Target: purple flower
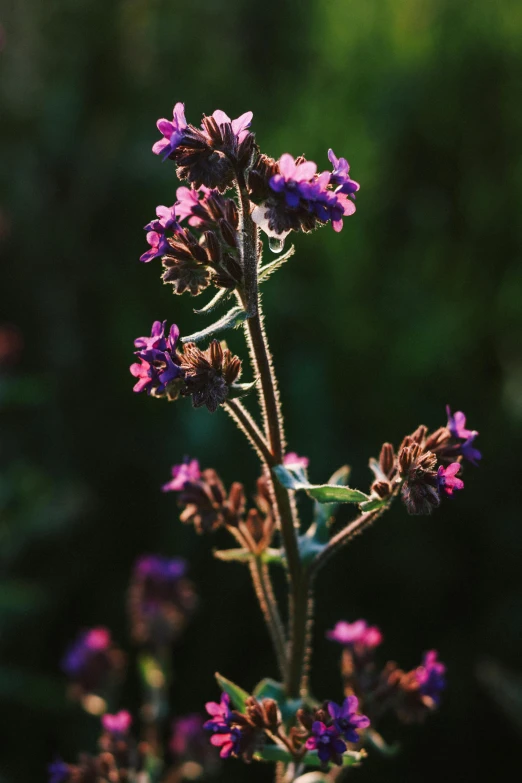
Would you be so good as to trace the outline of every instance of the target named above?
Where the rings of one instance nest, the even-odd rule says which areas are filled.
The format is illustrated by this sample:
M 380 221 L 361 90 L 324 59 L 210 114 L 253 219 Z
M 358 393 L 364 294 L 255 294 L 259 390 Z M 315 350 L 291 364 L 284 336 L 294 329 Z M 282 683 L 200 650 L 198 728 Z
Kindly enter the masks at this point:
M 358 701 L 357 697 L 352 695 L 346 698 L 341 706 L 338 705 L 332 701 L 328 702 L 328 711 L 333 721 L 333 725 L 339 733 L 347 742 L 356 743 L 359 741 L 358 730 L 367 728 L 370 724 L 369 718 L 357 712 L 358 705 Z
M 233 727 L 225 733 L 216 733 L 211 736 L 210 739 L 211 744 L 221 748 L 219 756 L 222 758 L 228 758 L 232 755 L 239 756 L 241 753 L 244 738 L 242 730 L 238 727 Z
M 156 555 L 147 555 L 138 559 L 135 567 L 137 575 L 143 579 L 149 579 L 160 582 L 175 582 L 185 575 L 187 570 L 187 562 L 182 558 L 168 558 Z
M 189 461 L 188 460 L 179 465 L 172 466 L 172 479 L 162 486 L 162 492 L 173 491 L 181 491 L 187 482 L 197 482 L 200 478 L 201 474 L 198 460 L 194 459 Z
M 231 124 L 233 133 L 237 137 L 238 143 L 241 143 L 248 134 L 248 129 L 251 123 L 254 114 L 250 111 L 243 114 L 239 117 L 233 120 L 230 119 L 226 113 L 220 110 L 217 110 L 213 112 L 212 116 L 218 125 L 219 126 L 229 123 Z
M 454 437 L 466 439 L 472 436 L 478 435 L 478 431 L 471 431 L 465 427 L 466 421 L 466 415 L 461 411 L 457 411 L 453 416 L 449 405 L 447 405 L 446 410 L 448 417 L 447 427 Z
M 477 466 L 477 462 L 481 459 L 482 456 L 480 451 L 479 451 L 472 445 L 478 433 L 474 432 L 467 438 L 465 442 L 461 445 L 460 449 L 462 456 L 472 464 Z
M 176 325 L 172 325 L 166 338 L 164 334 L 166 322 L 154 321 L 150 337 L 140 337 L 135 340 L 135 345 L 139 350 L 135 352 L 141 362 L 130 365 L 130 373 L 138 379 L 134 387 L 135 392 L 146 391 L 150 394 L 161 395 L 166 393 L 168 385 L 176 380 L 183 377 L 183 372 L 179 365 L 180 361 L 176 351 L 176 347 L 179 336 L 179 329 Z
M 201 739 L 204 736 L 202 731 L 203 727 L 203 720 L 201 715 L 193 713 L 181 717 L 175 720 L 172 725 L 172 732 L 169 746 L 172 753 L 177 757 L 182 757 L 187 755 L 192 745 L 198 746 Z
M 206 703 L 205 707 L 211 718 L 204 723 L 203 728 L 215 732 L 220 732 L 229 731 L 233 717 L 230 707 L 230 696 L 226 693 L 222 693 L 220 703 L 212 702 Z
M 330 221 L 335 232 L 341 232 L 343 225 L 343 217 L 351 215 L 355 212 L 355 206 L 351 200 L 343 193 L 338 190 L 334 192 L 327 189 L 330 177 L 329 172 L 323 172 L 314 182 L 307 184 L 305 182 L 301 188 L 302 195 L 308 201 L 310 209 L 322 223 Z
M 132 723 L 132 718 L 129 712 L 125 710 L 123 710 L 115 714 L 104 714 L 101 719 L 102 725 L 105 730 L 112 735 L 118 736 L 127 734 Z
M 307 469 L 309 464 L 309 457 L 302 457 L 298 456 L 295 452 L 289 452 L 284 456 L 283 463 L 286 466 L 290 467 Z
M 177 215 L 180 221 L 187 217 L 189 218 L 188 223 L 192 226 L 197 227 L 204 221 L 194 213 L 200 204 L 202 195 L 204 199 L 212 191 L 204 185 L 197 189 L 190 188 L 183 186 L 179 187 L 176 192 L 177 200 L 175 206 Z
M 57 758 L 52 763 L 48 765 L 48 783 L 65 783 L 69 779 L 70 773 L 69 765 L 65 763 L 62 759 Z
M 322 721 L 315 721 L 312 726 L 312 736 L 308 738 L 305 745 L 308 750 L 317 750 L 319 759 L 324 763 L 331 761 L 340 765 L 342 764 L 342 755 L 346 750 L 346 744 L 340 737 L 338 729 L 334 725 L 327 727 Z
M 370 649 L 374 648 L 382 643 L 382 634 L 379 628 L 375 626 L 369 626 L 365 620 L 359 620 L 351 624 L 345 621 L 339 621 L 336 625 L 333 630 L 327 632 L 327 638 L 348 647 L 355 645 Z
M 464 488 L 464 482 L 456 476 L 461 467 L 459 462 L 451 463 L 446 469 L 441 464 L 438 469 L 437 479 L 439 491 L 451 497 L 453 494 L 454 490 L 459 490 Z
M 331 148 L 328 152 L 328 157 L 333 167 L 333 170 L 329 178 L 329 184 L 337 186 L 337 193 L 342 193 L 352 197 L 360 189 L 360 185 L 349 177 L 349 165 L 347 160 L 343 158 L 337 158 Z
M 311 161 L 306 161 L 296 165 L 294 158 L 290 154 L 286 153 L 281 156 L 279 163 L 279 167 L 280 173 L 271 177 L 269 183 L 270 187 L 274 192 L 284 194 L 287 206 L 294 208 L 298 206 L 300 201 L 303 196 L 303 186 L 310 183 L 317 171 L 317 165 Z
M 421 694 L 432 699 L 435 704 L 439 704 L 440 700 L 440 695 L 446 685 L 445 678 L 446 666 L 441 662 L 437 660 L 438 654 L 434 649 L 426 653 L 423 660 L 423 664 L 416 669 L 416 677 L 420 687 L 419 688 Z
M 148 231 L 146 235 L 146 240 L 151 247 L 140 256 L 140 261 L 146 263 L 150 262 L 153 258 L 161 256 L 165 254 L 169 247 L 167 240 L 164 234 L 157 231 Z
M 162 157 L 163 161 L 181 144 L 187 124 L 184 111 L 184 104 L 180 102 L 175 104 L 173 111 L 173 120 L 170 121 L 164 118 L 158 120 L 157 125 L 158 130 L 162 133 L 163 137 L 153 145 L 152 149 L 153 153 L 159 155 L 163 153 Z

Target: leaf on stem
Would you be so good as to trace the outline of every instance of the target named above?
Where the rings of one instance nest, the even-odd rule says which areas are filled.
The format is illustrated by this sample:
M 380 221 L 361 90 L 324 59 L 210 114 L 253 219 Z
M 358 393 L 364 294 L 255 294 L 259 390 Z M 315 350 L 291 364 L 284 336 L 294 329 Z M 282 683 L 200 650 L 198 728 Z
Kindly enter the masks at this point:
M 274 762 L 281 762 L 288 763 L 293 761 L 292 755 L 284 748 L 278 745 L 266 745 L 263 749 L 257 752 L 254 757 L 258 760 L 262 760 Z M 363 751 L 346 751 L 342 757 L 343 766 L 351 766 L 360 762 L 367 754 Z M 300 761 L 302 765 L 309 766 L 324 767 L 325 765 L 320 761 L 317 751 L 310 749 Z M 335 765 L 329 764 L 330 768 Z
M 235 306 L 219 320 L 204 329 L 187 336 L 181 338 L 181 343 L 193 342 L 197 343 L 211 337 L 220 332 L 230 328 L 235 328 L 241 324 L 245 319 L 247 314 L 241 306 Z
M 199 314 L 207 314 L 213 312 L 216 308 L 221 302 L 226 300 L 232 293 L 230 289 L 224 288 L 219 290 L 217 294 L 203 307 L 199 309 L 194 309 L 194 313 Z
M 272 468 L 273 472 L 284 488 L 294 490 L 304 490 L 310 496 L 320 503 L 361 503 L 369 500 L 369 496 L 358 490 L 336 484 L 331 484 L 317 485 L 309 484 L 303 470 L 299 468 L 291 468 L 279 465 Z
M 316 500 L 314 511 L 314 522 L 306 532 L 306 536 L 312 538 L 317 542 L 325 545 L 329 539 L 329 525 L 336 513 L 339 507 L 339 502 L 325 503 L 320 503 Z M 328 482 L 329 485 L 334 485 L 347 486 L 352 468 L 346 465 L 338 469 L 331 477 Z
M 215 677 L 220 688 L 228 694 L 234 707 L 243 714 L 246 708 L 246 700 L 249 698 L 249 694 L 239 686 L 224 677 L 218 673 L 215 673 Z
M 257 381 L 255 380 L 248 383 L 235 383 L 229 386 L 229 389 L 227 399 L 237 399 L 242 397 L 249 393 L 256 385 Z
M 234 549 L 222 550 L 214 550 L 214 556 L 218 559 L 225 562 L 234 562 L 247 563 L 251 561 L 254 556 L 251 551 L 245 548 L 232 548 Z M 266 548 L 259 556 L 264 563 L 273 563 L 282 564 L 283 560 L 282 551 L 274 548 Z

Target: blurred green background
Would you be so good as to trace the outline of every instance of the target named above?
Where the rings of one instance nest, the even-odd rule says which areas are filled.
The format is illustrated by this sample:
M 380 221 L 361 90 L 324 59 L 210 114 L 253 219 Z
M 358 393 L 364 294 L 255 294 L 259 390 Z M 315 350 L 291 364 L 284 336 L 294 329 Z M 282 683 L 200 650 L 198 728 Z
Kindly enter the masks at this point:
M 313 684 L 319 697 L 341 697 L 336 651 L 323 637 L 336 620 L 365 617 L 384 631 L 383 655 L 412 668 L 426 648 L 437 647 L 448 666 L 449 685 L 441 710 L 421 728 L 386 727 L 385 736 L 402 740 L 404 752 L 392 761 L 373 757 L 352 777 L 373 783 L 489 780 L 518 767 L 520 737 L 514 723 L 476 680 L 477 664 L 487 658 L 522 672 L 522 528 L 520 520 L 522 421 L 522 156 L 522 5 L 519 1 L 391 0 L 192 0 L 188 3 L 162 0 L 22 0 L 4 3 L 0 20 L 0 247 L 2 255 L 1 320 L 19 331 L 2 330 L 0 394 L 0 699 L 3 721 L 1 779 L 7 783 L 46 780 L 45 766 L 56 751 L 69 761 L 95 745 L 99 722 L 66 701 L 59 663 L 64 647 L 81 627 L 105 623 L 128 646 L 125 594 L 131 563 L 143 551 L 187 555 L 202 605 L 175 655 L 174 709 L 179 713 L 196 710 L 217 693 L 212 674 L 217 669 L 248 687 L 275 668 L 245 568 L 214 561 L 210 550 L 225 540 L 201 538 L 178 522 L 174 496 L 159 492 L 173 464 L 188 454 L 254 490 L 257 464 L 224 412 L 191 411 L 188 401 L 171 405 L 133 394 L 129 367 L 135 336 L 145 334 L 155 318 L 178 322 L 186 334 L 203 324 L 188 297 L 174 297 L 159 279 L 159 263 L 139 265 L 145 247 L 143 227 L 158 205 L 175 201 L 174 167 L 151 154 L 156 120 L 184 100 L 189 121 L 220 107 L 234 117 L 251 108 L 258 141 L 267 154 L 303 153 L 326 168 L 328 147 L 348 158 L 361 187 L 356 212 L 339 236 L 329 229 L 294 238 L 298 253 L 264 289 L 268 329 L 280 378 L 290 448 L 311 457 L 311 479 L 322 482 L 343 462 L 352 464 L 355 486 L 369 486 L 367 461 L 387 438 L 396 443 L 421 422 L 433 428 L 445 423 L 444 405 L 465 410 L 485 456 L 479 470 L 466 470 L 466 490 L 430 518 L 409 518 L 399 503 L 320 577 Z M 269 781 L 269 769 L 228 762 L 222 781 Z M 137 685 L 131 676 L 121 704 L 137 708 Z

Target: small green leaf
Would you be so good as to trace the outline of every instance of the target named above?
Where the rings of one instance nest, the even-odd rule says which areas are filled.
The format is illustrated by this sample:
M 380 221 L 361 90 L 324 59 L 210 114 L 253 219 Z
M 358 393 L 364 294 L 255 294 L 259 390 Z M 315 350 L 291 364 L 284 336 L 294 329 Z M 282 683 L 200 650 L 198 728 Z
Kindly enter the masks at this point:
M 232 548 L 234 549 L 222 550 L 214 550 L 213 555 L 218 559 L 225 562 L 234 562 L 248 563 L 253 557 L 252 553 L 247 548 Z
M 286 253 L 267 264 L 259 268 L 258 275 L 258 282 L 260 283 L 265 281 L 268 277 L 285 263 L 295 252 L 295 246 L 292 245 Z
M 290 468 L 279 465 L 272 468 L 272 469 L 279 481 L 285 488 L 295 490 L 304 490 L 309 495 L 321 503 L 360 503 L 369 500 L 369 496 L 362 492 L 348 487 L 334 484 L 314 485 L 310 484 L 305 480 L 303 480 L 303 471 L 298 469 Z
M 224 677 L 217 672 L 215 676 L 218 684 L 222 690 L 228 694 L 235 708 L 242 713 L 244 713 L 246 708 L 246 701 L 250 695 L 239 686 Z
M 365 512 L 373 511 L 383 507 L 389 502 L 389 498 L 383 499 L 376 497 L 371 497 L 369 500 L 365 501 L 360 504 L 360 509 Z
M 194 313 L 199 314 L 207 314 L 213 312 L 220 303 L 225 300 L 229 297 L 231 293 L 230 289 L 223 288 L 219 290 L 217 294 L 203 307 L 200 309 L 194 309 Z
M 314 515 L 314 522 L 307 531 L 306 535 L 315 539 L 315 541 L 322 544 L 326 544 L 329 539 L 329 533 L 328 526 L 335 515 L 339 507 L 339 503 L 320 503 L 315 500 Z M 344 486 L 348 484 L 351 468 L 346 465 L 338 469 L 329 479 L 328 484 L 334 484 Z
M 266 745 L 262 750 L 255 754 L 255 759 L 276 762 L 283 762 L 287 763 L 293 760 L 291 754 L 284 748 L 278 745 Z M 363 752 L 347 751 L 342 755 L 342 762 L 343 766 L 351 766 L 361 761 L 367 755 Z M 323 763 L 319 759 L 317 751 L 309 750 L 303 758 L 300 763 L 306 766 L 324 767 Z M 335 765 L 329 764 L 330 767 Z
M 273 699 L 279 704 L 285 701 L 284 692 L 284 686 L 280 683 L 271 678 L 265 678 L 259 682 L 254 689 L 252 695 L 259 699 Z
M 211 337 L 220 332 L 230 328 L 234 328 L 240 325 L 246 319 L 246 313 L 241 306 L 235 306 L 219 320 L 202 330 L 181 338 L 182 343 L 192 342 L 196 343 Z
M 244 396 L 250 392 L 256 385 L 257 381 L 253 381 L 248 383 L 235 383 L 229 386 L 228 399 L 235 399 L 240 398 Z

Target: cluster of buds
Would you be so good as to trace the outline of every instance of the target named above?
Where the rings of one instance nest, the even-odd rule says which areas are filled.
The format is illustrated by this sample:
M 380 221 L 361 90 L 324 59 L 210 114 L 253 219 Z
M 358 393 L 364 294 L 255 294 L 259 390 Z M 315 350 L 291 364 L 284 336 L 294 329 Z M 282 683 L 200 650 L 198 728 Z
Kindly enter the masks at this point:
M 165 337 L 166 322 L 154 321 L 150 337 L 140 337 L 135 340 L 136 354 L 140 361 L 131 365 L 130 372 L 138 379 L 134 387 L 135 392 L 147 391 L 149 395 L 175 400 L 180 395 L 191 397 L 195 408 L 205 405 L 210 412 L 214 412 L 230 395 L 241 372 L 241 360 L 232 354 L 228 348 L 217 340 L 213 340 L 207 349 L 202 351 L 192 342 L 184 343 L 182 352 L 178 351 L 179 329 L 175 324 L 171 326 L 167 337 Z
M 467 460 L 476 466 L 482 455 L 473 445 L 478 432 L 465 428 L 466 418 L 463 412 L 457 412 L 453 416 L 448 406 L 448 424 L 429 434 L 425 426 L 421 425 L 412 434 L 405 437 L 396 454 L 391 443 L 385 443 L 382 447 L 378 462 L 373 460 L 370 464 L 375 476 L 371 489 L 374 498 L 383 500 L 394 496 L 399 491 L 409 513 L 415 515 L 424 515 L 429 514 L 440 505 L 442 496 L 451 497 L 455 491 L 464 488 L 464 481 L 457 475 L 461 470 L 461 462 Z
M 197 600 L 192 583 L 186 578 L 187 562 L 181 558 L 166 558 L 157 556 L 142 556 L 137 562 L 134 569 L 129 590 L 129 610 L 133 639 L 138 644 L 159 648 L 171 643 L 177 638 L 184 629 L 195 608 Z
M 439 705 L 441 694 L 445 686 L 445 665 L 439 661 L 436 651 L 430 651 L 425 654 L 422 664 L 409 672 L 404 672 L 393 662 L 388 662 L 381 671 L 376 668 L 375 651 L 382 641 L 382 634 L 376 626 L 369 627 L 363 619 L 353 623 L 339 622 L 332 631 L 327 632 L 327 638 L 342 645 L 341 671 L 344 690 L 347 697 L 356 695 L 371 718 L 373 723 L 387 711 L 393 711 L 402 722 L 421 721 Z
M 360 732 L 368 728 L 370 724 L 369 718 L 359 712 L 359 703 L 356 696 L 350 695 L 340 706 L 332 701 L 325 702 L 323 706 L 313 711 L 302 709 L 298 710 L 297 717 L 302 729 L 296 728 L 291 733 L 292 739 L 297 748 L 301 747 L 301 753 L 311 750 L 315 750 L 321 763 L 325 765 L 331 762 L 338 765 L 342 765 L 342 756 L 348 749 L 348 744 L 357 744 L 360 740 Z
M 125 655 L 114 643 L 109 630 L 103 627 L 96 627 L 80 633 L 76 639 L 66 651 L 61 663 L 62 669 L 70 681 L 69 692 L 71 698 L 81 701 L 90 712 L 101 712 L 105 706 L 104 700 L 107 695 L 121 679 L 125 666 Z
M 200 470 L 198 460 L 191 460 L 172 467 L 172 479 L 163 486 L 163 491 L 174 491 L 179 493 L 177 502 L 184 507 L 179 519 L 186 523 L 193 523 L 199 533 L 212 532 L 222 527 L 226 527 L 252 551 L 258 555 L 269 546 L 274 530 L 274 522 L 265 478 L 258 480 L 258 493 L 255 499 L 257 507 L 247 511 L 246 498 L 243 484 L 235 481 L 227 492 L 218 474 L 212 469 Z
M 123 710 L 116 714 L 106 714 L 101 717 L 102 732 L 98 742 L 99 746 L 99 753 L 95 756 L 82 753 L 77 764 L 69 764 L 58 758 L 48 766 L 48 783 L 125 783 L 136 778 L 146 765 L 146 758 L 150 749 L 144 744 L 138 745 L 130 733 L 132 721 L 131 715 Z

